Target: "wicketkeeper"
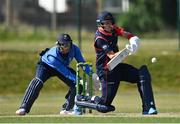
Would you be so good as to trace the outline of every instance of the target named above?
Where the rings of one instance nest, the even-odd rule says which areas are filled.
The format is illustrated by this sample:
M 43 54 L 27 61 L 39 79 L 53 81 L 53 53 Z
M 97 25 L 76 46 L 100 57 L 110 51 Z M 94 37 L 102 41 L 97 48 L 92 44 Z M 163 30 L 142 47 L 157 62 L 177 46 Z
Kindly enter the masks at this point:
M 116 94 L 120 83 L 120 81 L 125 81 L 133 84 L 137 84 L 138 90 L 140 94 L 142 101 L 142 114 L 146 115 L 157 114 L 157 112 L 154 100 L 152 88 L 151 83 L 151 76 L 146 65 L 142 65 L 139 69 L 131 65 L 123 63 L 118 64 L 114 69 L 110 71 L 107 67 L 107 63 L 116 55 L 119 50 L 118 47 L 118 37 L 124 37 L 128 39 L 130 44 L 126 45 L 126 46 L 130 53 L 130 54 L 134 54 L 137 50 L 139 46 L 140 39 L 136 36 L 131 33 L 126 31 L 122 28 L 119 27 L 115 25 L 115 20 L 112 14 L 108 12 L 104 12 L 100 13 L 97 20 L 96 20 L 98 28 L 95 34 L 95 41 L 94 45 L 96 53 L 96 65 L 97 73 L 102 84 L 102 96 L 100 97 L 96 96 L 90 97 L 79 95 L 76 98 L 76 103 L 77 105 L 90 108 L 95 109 L 101 112 L 105 112 L 114 111 L 115 107 L 111 105 Z
M 71 37 L 67 34 L 62 34 L 58 36 L 57 41 L 55 46 L 51 48 L 48 48 L 40 53 L 40 58 L 37 64 L 36 74 L 34 78 L 31 81 L 25 92 L 22 102 L 19 108 L 16 112 L 17 115 L 24 115 L 30 112 L 30 110 L 34 102 L 37 98 L 41 89 L 46 81 L 51 77 L 56 76 L 61 80 L 69 87 L 69 91 L 65 97 L 67 99 L 65 103 L 62 107 L 62 112 L 61 110 L 60 114 L 68 114 L 73 107 L 74 105 L 74 98 L 76 94 L 76 87 L 75 89 L 76 82 L 75 84 L 76 78 L 76 72 L 70 67 L 69 66 L 73 59 L 74 57 L 78 63 L 81 62 L 85 62 L 85 60 L 82 55 L 80 49 L 74 44 L 73 43 Z M 89 66 L 87 66 L 85 70 L 86 73 L 89 74 L 90 70 Z

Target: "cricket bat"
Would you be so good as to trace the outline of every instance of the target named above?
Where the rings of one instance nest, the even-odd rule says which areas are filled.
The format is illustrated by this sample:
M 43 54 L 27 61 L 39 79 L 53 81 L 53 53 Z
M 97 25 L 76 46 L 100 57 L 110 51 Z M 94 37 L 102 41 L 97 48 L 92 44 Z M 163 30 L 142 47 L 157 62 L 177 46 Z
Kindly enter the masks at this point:
M 122 49 L 124 50 L 119 51 L 119 53 L 110 60 L 107 64 L 108 69 L 111 71 L 112 70 L 121 62 L 129 55 L 130 51 L 126 48 Z

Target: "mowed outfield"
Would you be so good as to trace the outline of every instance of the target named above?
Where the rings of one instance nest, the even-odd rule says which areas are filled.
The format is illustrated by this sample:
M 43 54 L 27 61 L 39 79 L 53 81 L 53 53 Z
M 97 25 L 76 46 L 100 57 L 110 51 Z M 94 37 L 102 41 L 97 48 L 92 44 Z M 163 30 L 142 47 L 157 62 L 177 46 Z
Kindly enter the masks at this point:
M 87 113 L 87 114 L 81 116 L 65 115 L 59 115 L 60 105 L 63 105 L 62 104 L 64 100 L 64 93 L 48 94 L 44 92 L 42 93 L 41 94 L 39 98 L 35 103 L 30 114 L 27 115 L 22 117 L 18 116 L 15 115 L 15 112 L 20 103 L 22 97 L 18 95 L 14 96 L 15 95 L 1 96 L 0 99 L 0 122 L 7 123 L 5 122 L 14 123 L 14 122 L 18 123 L 22 122 L 27 123 L 29 122 L 34 123 L 44 123 L 42 122 L 51 123 L 56 122 L 61 123 L 65 122 L 80 123 L 122 123 L 130 122 L 128 123 L 134 122 L 139 123 L 143 122 L 148 123 L 176 123 L 180 122 L 180 103 L 179 98 L 180 100 L 180 95 L 173 93 L 155 93 L 155 97 L 157 106 L 159 113 L 158 115 L 148 116 L 143 116 L 141 113 L 141 106 L 139 97 L 137 92 L 135 91 L 130 92 L 132 93 L 123 92 L 125 93 L 118 93 L 118 95 L 116 98 L 114 103 L 113 103 L 116 107 L 116 111 L 105 114 L 99 113 L 95 111 L 94 110 L 92 114 Z
M 154 90 L 154 94 L 159 115 L 147 116 L 143 116 L 141 113 L 141 103 L 138 92 L 135 87 L 128 84 L 122 82 L 121 86 L 118 91 L 119 91 L 113 103 L 116 107 L 116 110 L 117 111 L 105 114 L 99 113 L 95 111 L 91 114 L 86 114 L 82 116 L 64 115 L 59 115 L 59 111 L 61 106 L 65 101 L 64 97 L 66 93 L 61 91 L 61 89 L 51 92 L 47 91 L 48 87 L 52 86 L 49 82 L 45 85 L 38 99 L 35 103 L 32 109 L 31 113 L 26 116 L 20 117 L 15 115 L 15 112 L 19 105 L 21 101 L 23 94 L 22 92 L 17 94 L 13 88 L 8 83 L 3 82 L 1 77 L 1 86 L 4 86 L 4 89 L 9 87 L 9 90 L 7 93 L 3 92 L 0 96 L 0 122 L 3 123 L 23 123 L 21 122 L 28 123 L 28 122 L 35 123 L 100 123 L 124 123 L 128 122 L 143 123 L 180 123 L 180 86 L 178 82 L 180 81 L 180 76 L 179 67 L 178 63 L 180 63 L 180 53 L 178 50 L 178 43 L 176 39 L 154 40 L 155 39 L 149 40 L 143 40 L 141 47 L 136 55 L 130 57 L 125 60 L 129 63 L 133 63 L 133 65 L 137 66 L 141 65 L 142 62 L 148 65 L 152 72 Z M 2 62 L 7 58 L 9 58 L 5 56 L 11 54 L 20 55 L 14 51 L 22 52 L 26 51 L 30 52 L 39 51 L 44 47 L 48 47 L 54 44 L 49 42 L 37 43 L 33 42 L 28 44 L 24 42 L 20 43 L 0 42 L 0 51 L 3 51 L 0 58 L 0 62 Z M 85 57 L 89 60 L 94 62 L 95 58 L 93 44 L 94 43 L 84 42 L 82 46 L 83 51 Z M 150 58 L 154 56 L 158 58 L 158 62 L 154 64 L 150 64 Z M 123 48 L 127 42 L 123 41 L 120 48 Z M 158 81 L 158 76 L 161 77 L 161 82 Z M 27 85 L 28 81 L 27 81 L 22 85 Z M 32 74 L 28 72 L 29 76 L 33 76 Z M 171 77 L 173 78 L 173 82 L 171 82 Z M 2 76 L 3 71 L 0 70 Z M 13 55 L 11 60 L 14 60 Z M 6 84 L 7 85 L 2 85 L 2 83 Z M 34 53 L 35 56 L 38 53 Z M 154 73 L 156 71 L 159 73 Z M 12 76 L 9 77 L 13 79 Z M 14 92 L 9 91 L 11 90 Z

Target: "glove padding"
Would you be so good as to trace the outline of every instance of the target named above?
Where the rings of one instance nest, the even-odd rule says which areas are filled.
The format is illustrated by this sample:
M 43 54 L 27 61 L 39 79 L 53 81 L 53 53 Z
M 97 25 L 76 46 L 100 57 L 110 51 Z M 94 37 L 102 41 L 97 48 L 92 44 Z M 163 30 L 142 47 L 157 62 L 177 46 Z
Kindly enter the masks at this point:
M 95 91 L 96 90 L 101 90 L 101 83 L 97 74 L 95 72 L 94 74 L 93 72 L 92 77 L 94 84 Z
M 139 44 L 140 40 L 137 36 L 133 36 L 135 37 L 131 37 L 129 40 L 130 44 L 126 44 L 126 48 L 130 51 L 130 55 L 135 53 L 136 52 L 138 48 L 140 43 Z

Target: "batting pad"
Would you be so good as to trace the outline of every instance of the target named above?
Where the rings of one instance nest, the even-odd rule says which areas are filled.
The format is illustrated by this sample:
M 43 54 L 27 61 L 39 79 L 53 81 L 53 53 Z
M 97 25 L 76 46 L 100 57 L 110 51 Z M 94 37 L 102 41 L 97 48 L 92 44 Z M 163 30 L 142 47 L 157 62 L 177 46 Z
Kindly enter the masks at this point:
M 91 103 L 87 101 L 77 101 L 75 102 L 77 106 L 88 108 L 96 110 L 100 112 L 105 113 L 112 111 L 116 110 L 115 109 L 115 107 L 113 106 L 108 106 L 100 104 Z

